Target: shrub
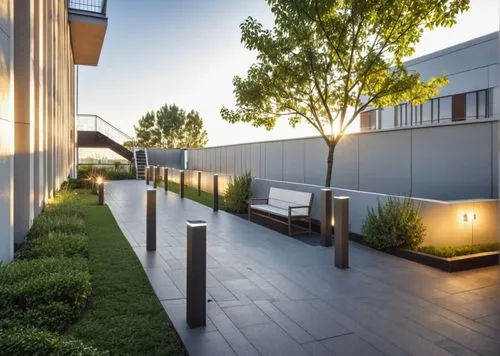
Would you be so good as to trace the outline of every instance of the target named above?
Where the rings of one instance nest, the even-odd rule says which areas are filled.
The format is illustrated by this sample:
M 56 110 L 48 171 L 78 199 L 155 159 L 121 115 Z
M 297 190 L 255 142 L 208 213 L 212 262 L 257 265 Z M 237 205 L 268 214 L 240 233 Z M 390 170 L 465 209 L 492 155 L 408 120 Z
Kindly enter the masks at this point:
M 85 344 L 73 338 L 31 328 L 26 328 L 17 327 L 4 330 L 0 330 L 0 349 L 3 354 L 14 356 L 35 355 L 52 355 L 59 356 L 68 355 L 91 356 L 100 356 L 109 355 L 108 352 L 101 351 Z
M 86 304 L 90 293 L 90 278 L 86 261 L 80 258 L 41 258 L 30 260 L 19 260 L 6 265 L 0 265 L 0 327 L 19 325 L 31 326 L 53 331 L 61 331 L 68 327 L 73 320 L 78 316 Z
M 61 188 L 62 190 L 71 189 L 82 189 L 86 187 L 85 182 L 82 178 L 78 178 L 76 179 L 67 179 L 69 180 L 62 183 Z
M 378 202 L 376 210 L 372 208 L 368 208 L 368 214 L 363 223 L 362 230 L 367 244 L 372 247 L 383 250 L 391 248 L 402 248 L 415 249 L 423 242 L 425 235 L 425 229 L 420 215 L 419 208 L 410 198 L 399 199 L 394 197 L 389 197 L 387 201 L 383 204 Z
M 62 233 L 50 233 L 47 235 L 39 236 L 29 240 L 22 248 L 19 253 L 18 257 L 22 259 L 29 259 L 45 257 L 73 257 L 77 256 L 82 257 L 88 257 L 88 236 L 78 234 L 70 235 Z
M 79 179 L 83 179 L 87 183 L 87 187 L 91 188 L 92 184 L 96 181 L 97 177 L 102 177 L 106 180 L 123 180 L 134 179 L 136 178 L 134 170 L 126 171 L 128 170 L 107 170 L 103 168 L 93 168 L 91 169 L 84 169 L 86 170 L 81 169 L 78 171 L 78 175 Z
M 251 173 L 247 172 L 242 176 L 235 177 L 233 181 L 230 182 L 224 194 L 224 200 L 226 209 L 232 212 L 239 213 L 243 213 L 247 210 L 248 206 L 248 201 L 251 196 L 251 186 L 252 180 Z
M 28 235 L 30 239 L 50 234 L 51 233 L 78 234 L 84 234 L 86 230 L 84 221 L 80 215 L 74 211 L 79 207 L 75 205 L 72 212 L 70 207 L 62 208 L 56 208 L 52 211 L 49 210 L 45 213 L 41 214 L 35 218 L 33 225 Z

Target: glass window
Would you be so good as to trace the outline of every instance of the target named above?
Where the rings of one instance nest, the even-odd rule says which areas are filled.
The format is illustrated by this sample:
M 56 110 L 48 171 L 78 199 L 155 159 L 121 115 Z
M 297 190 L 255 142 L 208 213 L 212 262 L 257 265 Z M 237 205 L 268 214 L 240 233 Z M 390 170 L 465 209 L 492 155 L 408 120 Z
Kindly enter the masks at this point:
M 406 126 L 407 122 L 407 105 L 406 103 L 404 104 L 400 104 L 400 126 Z
M 394 127 L 398 127 L 399 125 L 399 105 L 398 105 L 394 107 Z
M 431 116 L 432 112 L 431 107 L 431 101 L 428 101 L 421 106 L 422 116 L 422 123 L 431 122 Z
M 473 93 L 468 93 L 466 96 L 466 119 L 469 120 L 473 120 L 477 119 L 477 101 L 476 92 L 471 92 Z
M 487 113 L 487 117 L 491 117 L 493 114 L 493 105 L 494 97 L 493 93 L 494 89 L 491 88 L 487 90 L 488 96 L 488 104 Z
M 452 116 L 452 101 L 451 97 L 444 97 L 439 99 L 439 122 L 447 122 L 451 120 Z
M 416 105 L 415 107 L 414 105 L 413 117 L 413 121 L 412 119 L 413 125 L 417 125 L 421 124 L 421 116 L 422 106 L 420 105 Z
M 486 91 L 484 90 L 477 92 L 478 98 L 477 102 L 478 106 L 478 117 L 479 119 L 487 117 L 486 116 Z
M 432 102 L 432 117 L 431 121 L 435 123 L 436 123 L 440 120 L 438 120 L 439 108 L 439 99 L 433 99 Z

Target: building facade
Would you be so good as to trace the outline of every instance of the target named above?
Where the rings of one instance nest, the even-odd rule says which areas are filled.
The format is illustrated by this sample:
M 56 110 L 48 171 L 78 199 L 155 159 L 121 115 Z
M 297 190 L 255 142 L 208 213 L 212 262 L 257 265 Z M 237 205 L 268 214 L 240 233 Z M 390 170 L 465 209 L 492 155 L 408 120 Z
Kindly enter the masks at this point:
M 44 0 L 0 0 L 0 262 L 13 259 L 14 245 L 23 241 L 36 216 L 68 177 L 75 173 L 75 122 L 76 106 L 75 65 L 97 65 L 107 25 L 106 11 L 106 1 Z
M 412 105 L 408 103 L 401 103 L 397 106 L 380 109 L 368 110 L 361 114 L 360 121 L 360 131 L 387 129 L 402 127 L 445 124 L 454 122 L 473 121 L 497 117 L 500 113 L 500 105 L 499 100 L 495 100 L 500 94 L 498 67 L 499 57 L 499 32 L 495 32 L 424 56 L 406 62 L 408 69 L 420 73 L 423 81 L 445 74 L 448 79 L 448 85 L 442 88 L 438 96 L 421 105 Z

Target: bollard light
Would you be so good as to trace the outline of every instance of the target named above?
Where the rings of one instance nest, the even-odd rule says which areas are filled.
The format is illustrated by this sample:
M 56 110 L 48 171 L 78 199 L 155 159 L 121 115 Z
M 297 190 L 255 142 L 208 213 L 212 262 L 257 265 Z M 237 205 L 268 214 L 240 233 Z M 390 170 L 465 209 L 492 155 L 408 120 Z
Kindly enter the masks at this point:
M 201 194 L 201 184 L 202 172 L 200 171 L 197 172 L 198 184 L 198 196 L 202 195 Z
M 160 171 L 160 167 L 159 166 L 155 166 L 154 168 L 154 172 L 153 179 L 154 180 L 153 184 L 154 188 L 157 188 L 158 181 L 160 176 L 159 169 Z
M 334 205 L 335 225 L 334 229 L 335 233 L 335 266 L 338 268 L 344 269 L 349 267 L 349 197 L 334 197 Z
M 98 177 L 97 179 L 98 189 L 98 204 L 100 205 L 104 205 L 104 181 L 102 177 Z
M 321 233 L 320 240 L 321 246 L 327 247 L 332 246 L 332 237 L 331 239 L 332 231 L 332 188 L 322 188 L 321 191 L 320 210 L 321 208 Z
M 186 172 L 182 171 L 180 173 L 180 182 L 179 184 L 180 196 L 182 200 L 184 197 L 184 189 L 185 177 L 185 173 Z
M 164 179 L 163 177 L 164 183 L 164 190 L 167 191 L 168 191 L 169 172 L 169 171 L 168 167 L 165 167 L 164 170 Z
M 148 189 L 146 193 L 147 194 L 146 199 L 146 251 L 156 251 L 156 189 Z
M 145 166 L 144 168 L 145 170 L 144 174 L 145 176 L 146 185 L 149 185 L 149 166 Z
M 219 209 L 219 176 L 218 174 L 214 174 L 213 177 L 213 211 L 218 211 Z
M 207 225 L 205 221 L 197 220 L 189 220 L 186 222 L 187 228 L 187 249 L 186 300 L 186 316 L 187 322 L 190 328 L 202 327 L 206 325 L 206 227 Z

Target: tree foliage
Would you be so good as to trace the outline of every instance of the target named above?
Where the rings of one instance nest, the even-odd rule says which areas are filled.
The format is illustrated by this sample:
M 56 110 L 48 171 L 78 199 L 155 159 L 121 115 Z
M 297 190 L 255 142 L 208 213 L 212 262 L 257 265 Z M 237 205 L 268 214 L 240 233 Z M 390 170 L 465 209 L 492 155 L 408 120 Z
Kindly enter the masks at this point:
M 203 120 L 197 111 L 193 110 L 187 113 L 175 105 L 165 105 L 155 112 L 153 111 L 149 112 L 141 118 L 135 128 L 138 147 L 155 148 L 196 148 L 203 147 L 208 142 L 207 133 L 203 126 Z
M 249 69 L 245 78 L 237 76 L 233 79 L 236 109 L 221 108 L 221 116 L 230 123 L 245 122 L 272 130 L 278 118 L 287 118 L 293 127 L 303 120 L 311 125 L 317 130 L 328 146 L 328 166 L 325 186 L 330 186 L 334 150 L 346 131 L 360 113 L 369 108 L 380 108 L 404 102 L 419 104 L 438 94 L 439 89 L 448 82 L 444 76 L 422 80 L 420 74 L 406 69 L 403 60 L 413 54 L 424 30 L 432 30 L 438 27 L 450 27 L 455 24 L 457 15 L 468 9 L 470 0 L 267 0 L 274 15 L 274 28 L 267 29 L 255 19 L 250 17 L 241 26 L 243 46 L 257 54 L 257 61 Z

